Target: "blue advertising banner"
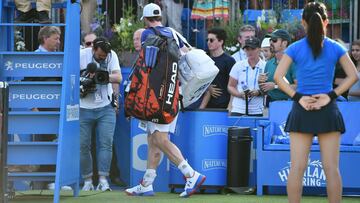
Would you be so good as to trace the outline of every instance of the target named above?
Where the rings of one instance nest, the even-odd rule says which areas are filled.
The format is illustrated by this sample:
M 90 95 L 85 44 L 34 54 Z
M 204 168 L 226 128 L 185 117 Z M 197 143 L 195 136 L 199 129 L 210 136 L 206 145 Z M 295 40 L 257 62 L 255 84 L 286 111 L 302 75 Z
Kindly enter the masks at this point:
M 10 83 L 9 90 L 9 108 L 33 108 L 35 107 L 40 108 L 59 108 L 61 99 L 60 95 L 61 91 L 61 82 L 43 82 L 39 83 L 33 82 L 24 82 L 20 83 Z
M 227 111 L 187 111 L 180 114 L 175 135 L 171 139 L 179 148 L 188 162 L 193 168 L 207 177 L 206 181 L 204 182 L 203 186 L 226 186 L 227 155 L 227 132 L 228 128 Z M 171 164 L 169 184 L 172 185 L 184 185 L 185 183 L 182 173 L 179 170 L 175 165 Z
M 49 76 L 58 77 L 62 76 L 63 66 L 63 52 L 53 52 L 49 53 L 39 52 L 21 52 L 13 53 L 7 54 L 3 53 L 2 57 L 0 59 L 0 67 L 1 65 L 0 73 L 1 77 L 42 77 Z M 77 63 L 74 68 L 79 68 Z
M 207 110 L 203 111 L 199 110 L 200 111 L 188 111 L 179 114 L 178 122 L 175 135 L 171 139 L 181 150 L 184 156 L 193 167 L 194 169 L 207 176 L 204 186 L 218 186 L 223 187 L 227 185 L 227 168 L 228 128 L 236 126 L 249 127 L 251 130 L 251 134 L 254 140 L 251 147 L 249 187 L 256 187 L 256 141 L 257 129 L 256 127 L 259 120 L 265 120 L 268 118 L 260 117 L 228 117 L 228 113 L 225 111 L 211 111 Z M 185 183 L 182 175 L 175 165 L 171 164 L 170 167 L 170 185 L 181 185 Z
M 8 133 L 11 134 L 59 134 L 59 121 L 60 113 L 52 111 L 53 112 L 45 111 L 38 112 L 28 111 L 15 111 L 9 112 L 8 127 Z
M 124 118 L 123 111 L 117 118 L 118 125 L 116 127 L 114 138 L 115 149 L 117 154 L 118 162 L 118 166 L 121 172 L 121 179 L 130 187 L 134 186 L 140 183 L 146 170 L 147 162 L 147 151 L 148 147 L 147 142 L 147 134 L 141 125 L 139 120 L 134 118 L 127 120 Z M 169 161 L 166 156 L 162 154 L 159 165 L 156 172 L 157 176 L 153 185 L 155 192 L 168 192 L 169 190 L 168 186 L 169 178 Z
M 269 121 L 261 123 L 260 127 L 258 128 L 257 151 L 257 194 L 262 195 L 264 191 L 264 186 L 273 186 L 282 187 L 284 193 L 287 182 L 291 164 L 290 159 L 290 147 L 289 143 L 283 144 L 274 143 L 276 136 L 289 137 L 288 133 L 284 132 L 282 128 L 285 124 L 287 115 L 291 108 L 292 102 L 288 101 L 276 102 L 271 103 L 269 113 Z M 356 189 L 360 188 L 360 176 L 357 175 L 360 168 L 358 164 L 352 164 L 360 162 L 360 148 L 355 141 L 360 136 L 360 126 L 357 117 L 360 113 L 360 102 L 338 102 L 338 106 L 342 114 L 346 128 L 346 132 L 341 137 L 339 170 L 342 176 L 342 181 L 344 190 L 344 194 L 350 189 Z M 312 189 L 307 192 L 304 188 L 304 194 L 310 194 L 321 189 L 325 189 L 326 185 L 326 178 L 321 158 L 320 147 L 315 141 L 311 148 L 308 161 L 308 165 L 305 171 L 303 179 L 303 187 Z
M 137 119 L 131 119 L 131 126 L 132 130 L 130 135 L 131 137 L 130 154 L 131 152 L 130 168 L 131 166 L 130 175 L 131 179 L 130 183 L 131 186 L 136 185 L 141 181 L 146 170 L 147 162 L 147 151 L 148 147 L 147 142 L 147 134 L 141 126 L 141 122 Z M 169 191 L 168 187 L 169 171 L 169 161 L 166 156 L 162 153 L 160 160 L 159 165 L 156 171 L 157 175 L 158 175 L 153 185 L 155 191 L 164 192 Z

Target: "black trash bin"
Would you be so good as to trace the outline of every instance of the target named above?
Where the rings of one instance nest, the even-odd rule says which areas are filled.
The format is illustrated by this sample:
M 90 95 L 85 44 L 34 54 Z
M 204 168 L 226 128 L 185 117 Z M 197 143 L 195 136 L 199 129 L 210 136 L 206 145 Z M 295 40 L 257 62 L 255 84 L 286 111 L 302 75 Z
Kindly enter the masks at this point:
M 231 188 L 232 187 L 248 187 L 249 180 L 250 160 L 251 147 L 251 143 L 253 139 L 251 136 L 250 129 L 249 127 L 232 127 L 228 129 L 228 145 L 227 158 L 227 187 Z

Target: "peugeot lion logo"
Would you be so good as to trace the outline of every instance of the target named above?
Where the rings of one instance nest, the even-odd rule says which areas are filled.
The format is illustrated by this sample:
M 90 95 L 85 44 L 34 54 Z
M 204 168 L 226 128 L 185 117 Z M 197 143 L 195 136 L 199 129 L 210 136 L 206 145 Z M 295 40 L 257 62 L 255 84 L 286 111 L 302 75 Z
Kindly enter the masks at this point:
M 8 60 L 5 64 L 6 70 L 8 71 L 12 71 L 13 69 L 13 62 L 9 61 Z

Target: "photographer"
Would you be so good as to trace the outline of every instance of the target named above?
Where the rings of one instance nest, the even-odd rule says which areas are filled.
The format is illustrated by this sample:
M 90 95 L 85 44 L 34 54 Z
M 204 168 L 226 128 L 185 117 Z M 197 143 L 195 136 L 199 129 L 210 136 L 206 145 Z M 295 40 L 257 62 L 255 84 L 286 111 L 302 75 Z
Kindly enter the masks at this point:
M 92 178 L 93 172 L 92 168 L 91 145 L 91 137 L 92 127 L 96 128 L 99 143 L 98 150 L 98 158 L 97 163 L 99 172 L 99 183 L 96 189 L 104 191 L 111 190 L 106 178 L 109 174 L 110 165 L 112 156 L 112 146 L 116 120 L 115 112 L 117 107 L 117 95 L 113 93 L 113 86 L 117 86 L 122 80 L 118 58 L 115 52 L 111 50 L 111 45 L 105 38 L 99 37 L 93 41 L 93 47 L 80 50 L 80 67 L 81 71 L 80 88 L 81 95 L 80 104 L 80 154 L 81 174 L 85 181 L 82 190 L 86 191 L 93 190 Z

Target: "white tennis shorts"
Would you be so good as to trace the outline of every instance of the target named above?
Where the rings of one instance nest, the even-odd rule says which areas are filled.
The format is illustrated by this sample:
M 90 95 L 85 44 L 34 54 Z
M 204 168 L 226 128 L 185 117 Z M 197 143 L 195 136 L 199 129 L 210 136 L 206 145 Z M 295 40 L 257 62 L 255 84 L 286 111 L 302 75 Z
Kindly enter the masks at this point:
M 171 123 L 167 124 L 160 124 L 154 123 L 150 121 L 142 121 L 141 120 L 142 124 L 146 125 L 146 131 L 151 134 L 152 134 L 156 131 L 163 132 L 167 132 L 174 133 L 175 131 L 178 115 L 177 115 Z M 144 125 L 143 127 L 145 127 Z

